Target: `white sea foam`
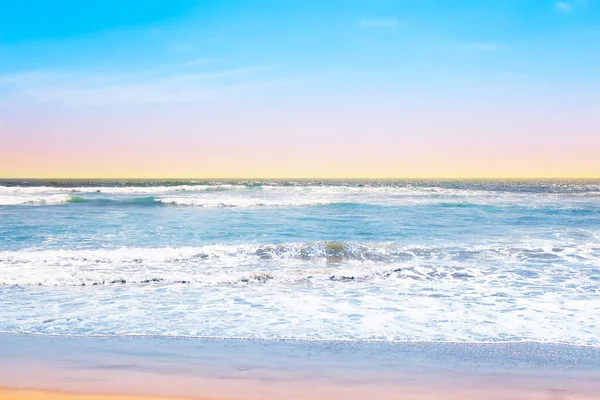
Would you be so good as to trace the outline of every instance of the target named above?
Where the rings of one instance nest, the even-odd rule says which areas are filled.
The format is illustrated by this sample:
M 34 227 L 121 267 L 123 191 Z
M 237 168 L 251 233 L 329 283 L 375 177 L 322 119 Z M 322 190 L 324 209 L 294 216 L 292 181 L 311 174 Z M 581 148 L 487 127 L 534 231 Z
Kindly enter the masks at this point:
M 50 194 L 46 195 L 0 195 L 0 205 L 24 205 L 29 204 L 36 205 L 41 205 L 62 204 L 67 203 L 72 200 L 72 196 L 67 194 Z
M 460 249 L 438 249 L 415 246 L 404 248 L 404 259 L 383 262 L 356 256 L 339 257 L 343 253 L 337 245 L 296 243 L 282 246 L 208 246 L 200 248 L 164 249 L 125 249 L 86 251 L 29 251 L 3 252 L 0 256 L 0 276 L 5 286 L 1 288 L 4 304 L 0 311 L 0 331 L 59 334 L 188 336 L 268 338 L 474 341 L 535 340 L 599 346 L 600 304 L 597 287 L 600 277 L 597 249 L 588 249 L 592 262 L 574 269 L 566 265 L 575 262 L 567 257 L 556 263 L 546 261 L 545 250 L 540 248 L 492 248 L 462 255 Z M 397 254 L 401 249 L 387 243 L 378 251 Z M 307 261 L 303 250 L 307 246 L 316 250 Z M 573 254 L 583 254 L 581 248 L 572 248 Z
M 600 345 L 600 236 L 598 232 L 600 197 L 589 184 L 557 186 L 555 191 L 538 190 L 534 184 L 513 190 L 487 190 L 483 184 L 450 186 L 337 185 L 300 184 L 291 186 L 264 183 L 260 186 L 232 185 L 124 186 L 83 188 L 0 187 L 0 213 L 0 331 L 95 335 L 150 335 L 267 338 L 473 341 L 477 342 L 531 340 Z M 86 203 L 35 210 L 11 205 L 66 203 Z M 201 209 L 218 207 L 255 208 L 250 212 Z M 292 210 L 261 210 L 271 207 L 297 207 Z
M 367 187 L 347 186 L 282 186 L 272 185 L 252 186 L 224 184 L 220 185 L 204 185 L 104 187 L 16 187 L 0 186 L 0 205 L 41 204 L 58 204 L 68 202 L 71 195 L 85 200 L 109 199 L 119 201 L 131 200 L 141 196 L 154 196 L 157 202 L 173 205 L 211 207 L 287 207 L 324 205 L 336 203 L 348 203 L 398 206 L 449 204 L 468 205 L 519 206 L 534 208 L 552 207 L 565 208 L 573 208 L 593 204 L 600 207 L 600 197 L 594 192 L 580 193 L 576 195 L 560 193 L 527 193 L 473 189 L 461 189 L 440 187 L 384 186 Z
M 92 193 L 121 194 L 125 195 L 129 194 L 136 195 L 160 194 L 176 192 L 197 192 L 214 191 L 241 190 L 247 187 L 243 185 L 236 185 L 224 184 L 222 185 L 187 185 L 165 186 L 128 186 L 106 187 L 60 187 L 38 186 L 0 186 L 0 194 L 4 194 L 11 195 L 11 194 L 22 195 L 46 193 Z
M 0 284 L 9 285 L 73 286 L 82 285 L 135 284 L 160 282 L 164 284 L 182 282 L 204 284 L 261 283 L 285 284 L 303 282 L 346 282 L 355 281 L 409 279 L 428 281 L 445 280 L 457 280 L 485 281 L 496 279 L 510 285 L 526 278 L 544 285 L 552 285 L 552 278 L 578 286 L 593 284 L 595 279 L 600 279 L 600 248 L 589 244 L 561 246 L 550 242 L 532 243 L 538 246 L 520 247 L 501 245 L 494 246 L 431 248 L 419 246 L 404 246 L 392 243 L 315 242 L 311 243 L 290 243 L 275 245 L 215 245 L 181 248 L 129 248 L 94 250 L 32 250 L 0 252 Z M 573 264 L 579 266 L 576 274 L 572 269 Z

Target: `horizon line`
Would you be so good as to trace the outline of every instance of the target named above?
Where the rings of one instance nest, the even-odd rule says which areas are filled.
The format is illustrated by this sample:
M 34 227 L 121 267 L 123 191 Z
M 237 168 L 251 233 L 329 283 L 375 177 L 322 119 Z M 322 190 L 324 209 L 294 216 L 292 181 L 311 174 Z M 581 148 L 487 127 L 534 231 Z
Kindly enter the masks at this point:
M 498 176 L 494 177 L 484 176 L 473 176 L 467 177 L 463 176 L 449 177 L 421 176 L 423 177 L 136 177 L 132 176 L 118 177 L 56 177 L 4 177 L 0 176 L 0 180 L 127 180 L 150 181 L 156 180 L 173 181 L 181 180 L 190 181 L 238 181 L 242 180 L 257 181 L 275 181 L 298 180 L 322 180 L 320 181 L 335 180 L 357 181 L 366 180 L 395 181 L 404 180 L 447 180 L 451 181 L 464 180 L 520 180 L 524 181 L 529 180 L 600 180 L 600 175 L 595 176 L 531 176 L 527 177 L 509 176 Z

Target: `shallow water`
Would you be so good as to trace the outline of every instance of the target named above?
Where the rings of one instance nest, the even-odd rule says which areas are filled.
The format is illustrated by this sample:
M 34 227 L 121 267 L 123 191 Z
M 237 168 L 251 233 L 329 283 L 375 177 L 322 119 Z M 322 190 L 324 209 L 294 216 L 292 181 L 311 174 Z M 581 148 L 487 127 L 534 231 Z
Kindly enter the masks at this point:
M 74 335 L 136 335 L 316 339 L 479 342 L 538 341 L 600 346 L 600 181 L 481 182 L 419 181 L 332 182 L 52 181 L 0 181 L 0 323 L 0 331 Z

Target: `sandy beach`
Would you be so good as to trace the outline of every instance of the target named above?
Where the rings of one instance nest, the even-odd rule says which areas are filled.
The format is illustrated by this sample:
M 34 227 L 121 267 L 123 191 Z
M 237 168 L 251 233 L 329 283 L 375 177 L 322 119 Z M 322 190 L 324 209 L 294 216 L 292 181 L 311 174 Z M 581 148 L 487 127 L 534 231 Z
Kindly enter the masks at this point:
M 99 395 L 66 393 L 34 390 L 24 390 L 0 388 L 0 398 L 7 400 L 74 400 L 83 398 L 93 400 L 130 400 L 147 399 L 151 398 L 165 400 L 175 400 L 176 398 L 142 396 Z
M 590 400 L 600 398 L 599 395 L 575 393 L 569 390 L 556 390 L 552 389 L 544 390 L 500 390 L 496 388 L 441 391 L 424 387 L 417 391 L 413 389 L 403 390 L 399 388 L 383 390 L 376 386 L 365 388 L 358 390 L 339 386 L 312 390 L 295 390 L 291 388 L 282 387 L 272 390 L 270 394 L 250 392 L 234 396 L 228 395 L 230 391 L 224 390 L 225 395 L 205 396 L 201 394 L 183 397 L 163 396 L 147 394 L 127 395 L 80 392 L 68 392 L 26 389 L 0 388 L 0 398 L 4 400 L 77 400 L 81 399 L 98 400 L 140 400 L 144 399 L 169 400 L 246 400 L 289 399 L 293 400 L 308 399 L 349 399 L 353 400 L 372 399 L 396 399 L 419 400 L 441 399 L 446 400 L 475 399 L 506 400 L 513 399 L 534 400 L 565 400 L 569 399 Z M 319 381 L 312 384 L 320 385 Z
M 47 391 L 10 389 L 0 388 L 0 398 L 7 400 L 77 400 L 81 399 L 96 400 L 142 400 L 146 399 L 151 400 L 181 400 L 186 398 L 176 397 L 168 397 L 144 395 L 119 395 L 83 394 L 67 393 Z M 383 398 L 387 399 L 398 398 L 413 400 L 440 399 L 456 400 L 463 399 L 532 399 L 548 399 L 552 400 L 565 399 L 596 399 L 599 397 L 571 397 L 568 393 L 560 391 L 551 391 L 546 394 L 534 394 L 525 392 L 515 393 L 496 393 L 489 391 L 487 392 L 473 393 L 469 395 L 463 394 L 454 395 L 445 393 L 430 393 L 426 395 L 410 395 L 395 393 L 388 393 L 383 395 L 386 397 L 375 397 L 381 394 L 372 394 L 373 398 Z M 363 398 L 344 394 L 332 394 L 332 397 L 317 397 L 325 399 L 346 399 Z M 192 399 L 205 400 L 232 400 L 235 398 L 229 397 L 203 397 L 199 396 Z M 304 397 L 289 397 L 283 393 L 272 399 L 280 399 L 284 398 L 289 399 L 302 398 Z M 238 397 L 234 399 L 240 399 L 257 398 L 250 395 L 245 397 Z
M 29 400 L 110 399 L 118 400 L 151 398 L 228 399 L 252 400 L 285 399 L 443 399 L 453 400 L 464 399 L 600 399 L 600 350 L 593 348 L 530 343 L 495 345 L 471 345 L 424 343 L 374 343 L 254 341 L 148 338 L 77 338 L 0 334 L 0 398 Z

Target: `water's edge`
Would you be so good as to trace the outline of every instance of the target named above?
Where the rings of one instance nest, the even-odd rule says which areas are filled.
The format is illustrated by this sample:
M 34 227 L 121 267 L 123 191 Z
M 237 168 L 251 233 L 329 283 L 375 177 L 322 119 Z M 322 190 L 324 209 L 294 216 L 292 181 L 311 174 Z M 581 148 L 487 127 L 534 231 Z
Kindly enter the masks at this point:
M 361 342 L 329 342 L 133 337 L 92 338 L 34 335 L 0 334 L 0 386 L 18 388 L 31 387 L 49 390 L 95 391 L 100 387 L 103 392 L 169 395 L 197 395 L 200 386 L 226 394 L 227 390 L 254 387 L 298 388 L 311 381 L 317 386 L 327 385 L 332 391 L 346 386 L 387 388 L 396 395 L 407 390 L 444 390 L 448 387 L 463 390 L 481 388 L 489 391 L 509 389 L 548 392 L 559 390 L 590 398 L 600 390 L 600 348 L 529 342 L 496 344 L 413 342 L 409 343 Z M 136 378 L 145 383 L 143 387 L 132 386 Z M 309 399 L 310 386 L 303 391 Z

